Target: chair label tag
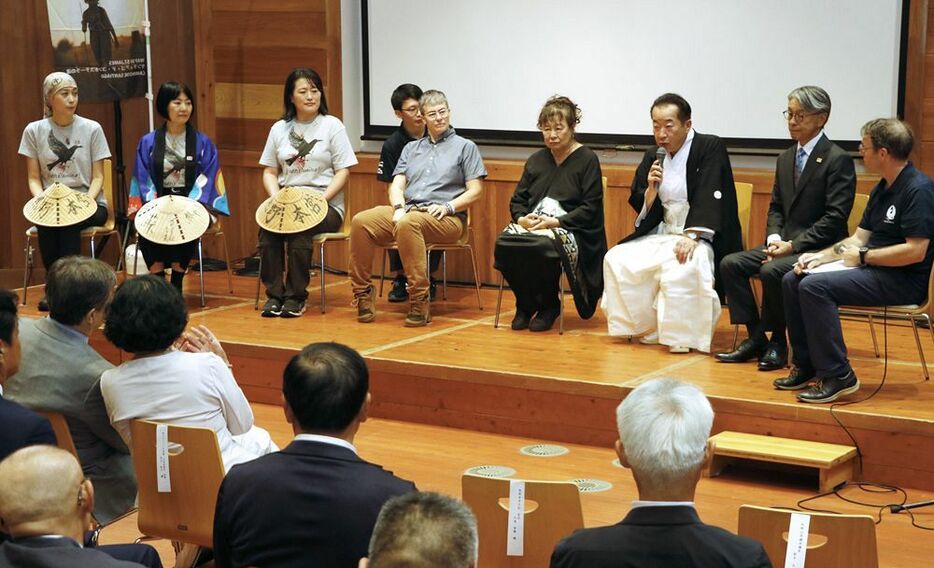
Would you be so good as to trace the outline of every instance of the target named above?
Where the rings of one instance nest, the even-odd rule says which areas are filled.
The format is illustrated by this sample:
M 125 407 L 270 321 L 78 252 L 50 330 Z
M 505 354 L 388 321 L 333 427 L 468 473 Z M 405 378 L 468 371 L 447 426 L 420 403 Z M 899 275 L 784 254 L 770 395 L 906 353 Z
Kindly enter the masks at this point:
M 510 480 L 509 503 L 509 507 L 507 529 L 507 556 L 524 556 L 524 533 L 525 499 L 525 482 L 521 480 Z
M 156 455 L 157 491 L 160 493 L 171 493 L 171 488 L 169 464 L 168 441 L 168 426 L 164 424 L 158 424 L 156 427 Z
M 804 568 L 808 537 L 810 516 L 806 514 L 791 513 L 788 531 L 788 543 L 786 551 L 784 568 Z

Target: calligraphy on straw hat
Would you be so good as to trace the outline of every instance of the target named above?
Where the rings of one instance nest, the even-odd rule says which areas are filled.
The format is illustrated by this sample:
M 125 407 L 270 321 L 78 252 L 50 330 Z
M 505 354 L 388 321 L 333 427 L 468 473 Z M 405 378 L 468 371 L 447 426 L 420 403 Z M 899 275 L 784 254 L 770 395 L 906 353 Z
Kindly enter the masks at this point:
M 64 227 L 74 225 L 91 218 L 97 210 L 97 203 L 85 193 L 76 191 L 61 183 L 52 183 L 41 195 L 34 197 L 27 202 L 23 208 L 23 213 L 26 219 L 37 226 L 50 227 Z
M 327 215 L 328 205 L 321 192 L 313 189 L 297 187 L 287 187 L 280 190 L 276 195 L 265 200 L 258 208 L 255 215 L 257 223 L 263 228 L 271 232 L 285 234 L 295 233 L 307 230 L 319 224 Z
M 197 239 L 203 235 L 210 223 L 210 216 L 206 209 L 199 202 L 183 196 L 167 195 L 158 198 L 144 205 L 137 213 L 134 221 L 137 232 L 149 241 L 159 244 L 170 245 L 186 243 Z

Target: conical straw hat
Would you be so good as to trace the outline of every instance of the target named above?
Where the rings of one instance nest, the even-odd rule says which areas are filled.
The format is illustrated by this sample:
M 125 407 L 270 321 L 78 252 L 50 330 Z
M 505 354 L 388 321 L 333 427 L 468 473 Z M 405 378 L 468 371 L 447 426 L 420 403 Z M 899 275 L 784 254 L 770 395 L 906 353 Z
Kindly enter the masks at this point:
M 206 209 L 199 202 L 183 196 L 167 195 L 149 202 L 142 207 L 135 216 L 135 226 L 138 233 L 151 242 L 166 245 L 175 245 L 194 241 L 204 234 L 210 223 L 210 216 Z
M 97 203 L 85 193 L 76 191 L 61 183 L 54 183 L 39 196 L 34 197 L 27 202 L 23 209 L 23 214 L 27 220 L 36 225 L 46 227 L 64 227 L 74 225 L 91 218 L 97 210 Z
M 257 223 L 264 229 L 275 233 L 288 234 L 302 232 L 319 224 L 327 215 L 328 205 L 321 192 L 311 189 L 296 187 L 287 187 L 280 190 L 276 195 L 265 200 L 258 208 L 255 215 Z

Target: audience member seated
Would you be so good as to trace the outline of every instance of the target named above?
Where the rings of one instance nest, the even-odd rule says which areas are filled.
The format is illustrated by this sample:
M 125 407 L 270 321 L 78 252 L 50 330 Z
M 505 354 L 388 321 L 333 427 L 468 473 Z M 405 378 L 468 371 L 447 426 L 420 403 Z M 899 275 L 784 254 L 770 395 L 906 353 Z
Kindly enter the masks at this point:
M 361 423 L 366 420 L 369 406 L 368 371 L 363 358 L 349 347 L 334 343 L 315 343 L 306 347 L 288 363 L 283 376 L 284 413 L 296 436 L 284 450 L 232 468 L 220 487 L 214 521 L 214 553 L 218 568 L 256 566 L 267 568 L 303 566 L 352 568 L 364 557 L 380 508 L 389 498 L 417 490 L 413 484 L 359 458 L 353 441 Z
M 686 353 L 693 349 L 709 353 L 712 336 L 721 312 L 720 301 L 715 287 L 719 262 L 725 255 L 742 249 L 742 242 L 732 170 L 725 144 L 717 136 L 699 133 L 692 128 L 692 107 L 683 97 L 669 92 L 657 98 L 650 109 L 656 145 L 646 151 L 633 179 L 629 203 L 637 213 L 634 232 L 609 251 L 604 260 L 604 294 L 602 303 L 611 336 L 643 335 L 642 343 L 667 345 L 672 353 Z
M 180 293 L 162 278 L 146 275 L 125 281 L 116 291 L 105 320 L 105 336 L 117 347 L 132 354 L 132 358 L 116 368 L 104 372 L 101 378 L 101 390 L 111 422 L 129 447 L 132 447 L 130 425 L 132 419 L 141 419 L 177 425 L 211 428 L 215 432 L 226 469 L 278 449 L 266 431 L 253 425 L 253 413 L 245 396 L 234 378 L 227 356 L 216 337 L 205 326 L 197 326 L 184 333 L 188 318 L 185 302 Z
M 18 449 L 37 444 L 56 445 L 56 437 L 47 419 L 40 415 L 5 398 L 3 388 L 0 388 L 0 461 Z M 0 290 L 0 387 L 5 387 L 8 377 L 17 372 L 20 364 L 20 344 L 18 336 L 17 313 L 18 296 L 7 290 Z
M 10 399 L 31 409 L 59 412 L 66 417 L 85 475 L 94 482 L 97 493 L 95 519 L 104 524 L 133 507 L 138 489 L 129 450 L 110 423 L 101 393 L 99 381 L 102 373 L 114 367 L 89 345 L 90 337 L 103 321 L 106 307 L 112 296 L 116 280 L 113 270 L 104 262 L 86 257 L 68 256 L 57 260 L 47 276 L 46 297 L 50 307 L 50 317 L 42 319 L 22 318 L 19 324 L 22 349 L 22 362 L 19 372 L 8 380 L 5 393 Z
M 478 553 L 478 537 L 476 519 L 468 506 L 459 500 L 437 493 L 426 492 L 407 494 L 390 499 L 383 507 L 376 522 L 369 548 L 369 557 L 360 560 L 359 568 L 473 568 L 477 565 Z
M 390 205 L 379 206 L 359 213 L 352 220 L 350 243 L 350 277 L 359 321 L 365 323 L 375 321 L 374 291 L 370 281 L 375 246 L 395 241 L 407 275 L 410 306 L 404 325 L 411 327 L 425 326 L 430 320 L 429 283 L 425 243 L 455 243 L 466 231 L 467 207 L 481 197 L 483 179 L 487 174 L 478 149 L 474 143 L 458 135 L 450 125 L 451 114 L 446 97 L 441 91 L 430 90 L 425 92 L 420 100 L 421 113 L 426 118 L 428 135 L 406 145 L 393 172 L 393 180 L 389 190 Z
M 734 535 L 723 529 L 701 523 L 694 506 L 695 490 L 707 457 L 707 443 L 714 417 L 710 403 L 697 387 L 670 379 L 656 379 L 640 385 L 627 396 L 617 409 L 619 437 L 615 447 L 621 464 L 632 471 L 639 494 L 629 513 L 618 525 L 579 530 L 558 543 L 551 560 L 552 568 L 691 567 L 767 567 L 771 565 L 762 545 L 750 539 Z
M 516 297 L 516 313 L 511 325 L 513 330 L 545 331 L 551 328 L 560 311 L 559 282 L 563 265 L 571 287 L 579 315 L 585 319 L 592 317 L 603 291 L 602 261 L 607 249 L 604 226 L 602 174 L 597 154 L 574 139 L 576 127 L 580 120 L 580 110 L 568 97 L 554 96 L 548 100 L 540 112 L 537 125 L 547 147 L 533 154 L 528 160 L 510 203 L 512 221 L 497 239 L 495 247 L 495 267 L 501 271 Z
M 71 454 L 58 448 L 44 445 L 21 449 L 0 462 L 0 517 L 3 529 L 12 535 L 12 540 L 0 544 L 0 568 L 117 568 L 146 566 L 160 568 L 162 564 L 156 551 L 150 546 L 141 544 L 113 545 L 91 548 L 82 546 L 85 534 L 91 525 L 91 514 L 94 508 L 95 493 L 92 482 L 84 477 L 80 464 Z

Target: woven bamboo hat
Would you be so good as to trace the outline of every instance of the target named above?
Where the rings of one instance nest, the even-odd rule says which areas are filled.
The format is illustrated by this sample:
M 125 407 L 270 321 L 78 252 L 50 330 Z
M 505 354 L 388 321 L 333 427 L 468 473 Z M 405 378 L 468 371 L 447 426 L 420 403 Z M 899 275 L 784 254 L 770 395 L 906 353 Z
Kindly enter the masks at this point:
M 84 221 L 93 216 L 97 210 L 97 203 L 85 193 L 76 191 L 61 183 L 53 183 L 40 195 L 32 198 L 23 206 L 23 213 L 26 219 L 37 226 L 50 227 L 64 227 L 74 225 Z
M 175 245 L 194 241 L 204 234 L 210 223 L 210 216 L 205 207 L 198 202 L 183 196 L 167 195 L 146 203 L 137 213 L 134 221 L 137 232 L 146 239 L 154 243 L 166 245 Z
M 311 228 L 322 222 L 327 215 L 328 205 L 321 192 L 316 190 L 298 187 L 287 187 L 282 189 L 274 196 L 267 199 L 258 207 L 255 217 L 260 227 L 274 233 L 287 234 L 302 232 Z

